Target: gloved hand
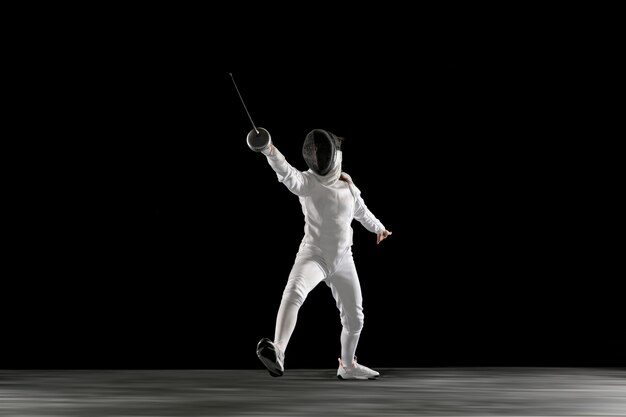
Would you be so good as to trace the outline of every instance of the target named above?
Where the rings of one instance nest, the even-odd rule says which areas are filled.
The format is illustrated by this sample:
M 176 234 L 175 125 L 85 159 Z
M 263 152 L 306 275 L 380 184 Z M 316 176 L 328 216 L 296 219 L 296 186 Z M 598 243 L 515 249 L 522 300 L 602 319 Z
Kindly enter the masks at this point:
M 260 152 L 266 156 L 271 156 L 275 153 L 273 152 L 274 148 L 273 145 L 270 141 L 267 146 L 260 151 Z

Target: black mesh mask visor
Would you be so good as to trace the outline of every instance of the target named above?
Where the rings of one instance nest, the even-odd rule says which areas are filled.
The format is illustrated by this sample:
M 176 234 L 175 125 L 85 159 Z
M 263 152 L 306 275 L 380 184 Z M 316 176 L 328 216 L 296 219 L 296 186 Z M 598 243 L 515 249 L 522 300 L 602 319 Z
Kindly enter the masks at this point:
M 337 154 L 340 149 L 340 142 L 335 135 L 325 130 L 319 129 L 314 129 L 307 134 L 302 149 L 303 157 L 309 168 L 319 175 L 326 175 L 334 166 Z

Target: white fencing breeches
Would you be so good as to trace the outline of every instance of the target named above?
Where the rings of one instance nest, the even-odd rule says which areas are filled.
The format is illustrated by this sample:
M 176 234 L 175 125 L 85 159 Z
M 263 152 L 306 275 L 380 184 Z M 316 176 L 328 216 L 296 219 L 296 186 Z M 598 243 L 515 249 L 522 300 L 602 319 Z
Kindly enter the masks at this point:
M 340 319 L 342 324 L 341 343 L 341 355 L 343 363 L 352 363 L 364 321 L 361 289 L 351 250 L 349 248 L 337 266 L 337 270 L 329 270 L 320 250 L 310 245 L 303 244 L 297 255 L 284 290 L 279 310 L 277 315 L 274 342 L 284 353 L 296 324 L 298 311 L 311 290 L 324 280 L 330 288 L 340 314 Z

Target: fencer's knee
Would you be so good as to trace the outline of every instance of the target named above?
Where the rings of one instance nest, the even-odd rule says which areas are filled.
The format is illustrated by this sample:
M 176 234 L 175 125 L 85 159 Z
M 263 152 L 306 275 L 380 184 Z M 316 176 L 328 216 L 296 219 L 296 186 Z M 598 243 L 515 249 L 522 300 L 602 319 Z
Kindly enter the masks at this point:
M 306 286 L 305 286 L 303 277 L 297 276 L 289 279 L 289 280 L 283 292 L 282 301 L 294 304 L 300 307 L 304 302 L 307 296 Z
M 346 315 L 342 317 L 342 325 L 345 331 L 352 335 L 356 335 L 360 334 L 363 328 L 364 324 L 364 316 L 362 312 L 357 313 L 359 314 L 353 315 L 349 315 L 351 316 Z

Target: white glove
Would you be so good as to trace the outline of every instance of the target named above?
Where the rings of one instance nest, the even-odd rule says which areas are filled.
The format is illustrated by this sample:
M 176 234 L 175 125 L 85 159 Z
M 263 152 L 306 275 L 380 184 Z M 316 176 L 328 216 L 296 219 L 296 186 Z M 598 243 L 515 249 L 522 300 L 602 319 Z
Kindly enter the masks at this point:
M 274 149 L 273 144 L 270 142 L 267 146 L 260 151 L 260 152 L 266 156 L 271 156 L 275 153 L 273 151 Z

